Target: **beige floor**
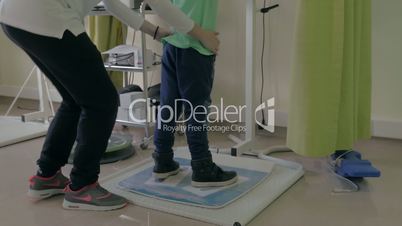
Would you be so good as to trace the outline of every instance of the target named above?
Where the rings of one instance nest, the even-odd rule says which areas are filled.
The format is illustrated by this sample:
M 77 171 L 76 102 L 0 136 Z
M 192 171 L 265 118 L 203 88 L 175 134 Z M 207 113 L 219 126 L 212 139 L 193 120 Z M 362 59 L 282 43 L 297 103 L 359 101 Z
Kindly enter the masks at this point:
M 402 221 L 402 141 L 382 139 L 374 139 L 357 144 L 357 148 L 381 170 L 383 174 L 380 179 L 370 179 L 361 183 L 361 192 L 349 194 L 331 194 L 332 184 L 324 159 L 309 159 L 290 154 L 280 156 L 300 162 L 305 166 L 306 174 L 301 180 L 253 220 L 249 225 L 254 226 L 266 225 L 273 226 L 360 226 L 387 226 L 400 225 Z M 120 211 L 102 213 L 96 212 L 84 212 L 66 211 L 61 208 L 62 197 L 57 197 L 37 203 L 30 202 L 26 197 L 27 179 L 35 170 L 35 163 L 44 138 L 40 138 L 0 149 L 0 226 L 79 226 L 83 225 L 104 226 L 172 226 L 202 226 L 208 224 L 132 205 Z M 102 177 L 103 177 L 150 156 L 150 150 L 144 151 L 139 150 L 132 159 L 109 165 L 102 166 Z M 274 136 L 263 134 L 258 135 L 258 148 L 284 143 L 284 131 L 280 129 L 278 135 Z M 220 147 L 230 147 L 231 144 L 224 134 L 211 134 L 211 146 Z M 17 104 L 24 109 L 16 109 L 12 114 L 17 114 L 30 110 L 22 110 L 35 108 L 35 102 L 29 101 L 21 101 Z M 6 108 L 11 100 L 7 98 L 0 98 L 0 115 L 4 114 Z M 138 139 L 142 134 L 141 130 L 129 130 Z M 184 145 L 184 137 L 179 137 L 176 145 Z M 67 166 L 64 171 L 67 175 L 71 167 Z

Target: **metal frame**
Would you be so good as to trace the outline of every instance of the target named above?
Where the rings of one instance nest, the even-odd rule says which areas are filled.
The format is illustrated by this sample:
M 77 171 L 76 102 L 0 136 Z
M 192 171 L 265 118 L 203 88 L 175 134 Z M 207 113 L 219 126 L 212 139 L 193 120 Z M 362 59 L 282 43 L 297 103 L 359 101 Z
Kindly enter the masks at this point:
M 256 0 L 246 0 L 246 39 L 245 84 L 246 117 L 245 119 L 246 129 L 245 139 L 242 140 L 234 136 L 228 136 L 232 141 L 236 143 L 231 149 L 230 151 L 233 156 L 240 156 L 243 154 L 252 152 L 253 147 L 256 134 L 256 129 L 255 114 L 254 110 L 256 106 L 256 101 L 254 97 L 255 84 L 254 80 L 256 76 L 255 71 L 255 58 L 254 54 L 256 50 L 255 40 L 256 14 L 258 11 L 256 8 Z M 144 77 L 144 90 L 147 90 L 147 76 L 148 68 L 137 68 L 131 67 L 111 66 L 106 65 L 107 70 L 114 70 L 126 72 L 143 72 Z M 143 57 L 144 55 L 145 57 L 146 45 L 145 33 L 141 32 Z M 148 14 L 145 9 L 145 4 L 142 4 L 140 11 L 142 15 Z M 146 126 L 146 134 L 148 139 L 153 138 L 147 135 L 149 128 L 150 127 Z M 108 15 L 107 12 L 102 11 L 99 15 Z M 147 65 L 144 58 L 144 65 Z M 148 95 L 146 91 L 146 98 Z M 153 15 L 153 12 L 149 13 Z M 139 126 L 136 123 L 135 126 Z M 125 124 L 125 122 L 120 122 Z
M 148 92 L 149 85 L 148 82 L 148 72 L 153 70 L 156 68 L 152 66 L 147 66 L 148 64 L 146 56 L 147 45 L 146 40 L 146 33 L 141 30 L 141 44 L 143 59 L 143 67 L 126 66 L 122 66 L 106 64 L 105 65 L 106 70 L 110 71 L 114 71 L 123 72 L 124 80 L 124 84 L 127 85 L 129 84 L 129 79 L 130 73 L 142 73 L 144 95 L 145 99 L 149 99 Z M 145 132 L 145 136 L 140 146 L 143 149 L 147 149 L 150 141 L 152 140 L 153 136 L 150 132 L 150 129 L 155 125 L 152 123 L 147 121 L 144 123 L 138 123 L 129 121 L 121 120 L 116 120 L 116 122 L 121 124 L 125 126 L 139 127 L 144 128 Z M 100 9 L 91 11 L 91 15 L 95 15 L 102 16 L 110 15 L 111 14 L 104 9 L 98 10 Z M 153 12 L 145 10 L 146 4 L 142 4 L 140 9 L 140 13 L 144 16 L 148 14 L 153 14 Z M 148 115 L 148 107 L 145 110 L 145 115 Z
M 50 96 L 49 87 L 46 78 L 37 66 L 34 66 L 31 72 L 26 79 L 23 84 L 6 113 L 5 116 L 8 116 L 17 101 L 20 97 L 28 82 L 31 78 L 36 69 L 36 76 L 38 89 L 39 103 L 39 111 L 34 112 L 25 114 L 21 116 L 22 122 L 40 121 L 46 124 L 48 124 L 50 120 L 55 114 L 53 104 Z
M 255 55 L 254 55 L 256 47 L 255 42 L 255 33 L 254 35 L 256 24 L 255 26 L 257 8 L 256 7 L 255 0 L 247 0 L 246 7 L 246 41 L 245 82 L 245 92 L 246 112 L 246 116 L 245 121 L 246 129 L 245 140 L 241 141 L 239 138 L 231 136 L 229 138 L 237 144 L 231 148 L 231 155 L 236 156 L 240 156 L 245 153 L 251 152 L 253 147 L 256 134 L 256 129 L 255 114 L 254 110 L 256 105 L 256 101 L 254 97 L 255 84 L 254 80 L 256 76 L 255 71 Z

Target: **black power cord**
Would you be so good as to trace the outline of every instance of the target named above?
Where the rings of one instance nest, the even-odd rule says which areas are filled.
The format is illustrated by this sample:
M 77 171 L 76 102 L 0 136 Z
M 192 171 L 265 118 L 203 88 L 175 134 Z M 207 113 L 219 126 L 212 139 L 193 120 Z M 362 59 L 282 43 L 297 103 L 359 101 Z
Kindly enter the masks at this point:
M 265 14 L 266 13 L 267 13 L 272 10 L 280 6 L 278 5 L 280 4 L 271 5 L 273 6 L 266 7 L 266 0 L 264 0 L 264 8 L 261 9 L 260 12 Z
M 264 90 L 265 78 L 265 73 L 264 66 L 265 54 L 266 34 L 266 17 L 265 19 L 266 13 L 267 13 L 276 8 L 279 7 L 279 4 L 272 5 L 267 7 L 267 0 L 264 0 L 264 5 L 260 12 L 263 13 L 262 26 L 262 45 L 261 60 L 260 64 L 261 68 L 261 85 L 260 102 L 262 105 L 263 101 Z M 265 112 L 263 108 L 261 112 L 262 116 L 262 124 L 266 126 Z M 258 129 L 262 129 L 260 125 Z M 270 28 L 269 31 L 270 33 Z
M 261 60 L 260 64 L 261 68 L 261 87 L 260 100 L 260 104 L 264 103 L 263 102 L 264 86 L 265 82 L 264 69 L 265 49 L 266 38 L 265 17 L 266 13 L 263 13 L 263 17 L 262 22 L 263 23 L 262 28 L 262 45 Z M 265 112 L 263 108 L 261 112 L 262 118 L 262 124 L 265 125 L 266 123 L 265 116 Z M 266 8 L 267 2 L 267 0 L 264 0 L 264 8 Z M 258 129 L 262 129 L 260 125 Z M 261 11 L 262 13 L 262 8 Z

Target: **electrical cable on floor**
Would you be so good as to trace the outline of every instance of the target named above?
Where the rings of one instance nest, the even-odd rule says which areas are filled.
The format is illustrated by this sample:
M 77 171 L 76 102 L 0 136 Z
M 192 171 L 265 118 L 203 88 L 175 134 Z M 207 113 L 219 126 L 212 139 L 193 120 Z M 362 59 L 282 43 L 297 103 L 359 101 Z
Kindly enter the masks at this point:
M 339 156 L 334 160 L 330 157 L 328 157 L 328 168 L 331 174 L 342 181 L 346 184 L 350 185 L 351 188 L 350 189 L 338 188 L 334 188 L 332 192 L 336 194 L 339 193 L 345 193 L 356 192 L 359 190 L 359 186 L 354 182 L 351 180 L 336 173 L 336 166 L 341 159 L 348 154 L 354 151 L 352 150 L 348 150 L 348 151 L 344 153 Z

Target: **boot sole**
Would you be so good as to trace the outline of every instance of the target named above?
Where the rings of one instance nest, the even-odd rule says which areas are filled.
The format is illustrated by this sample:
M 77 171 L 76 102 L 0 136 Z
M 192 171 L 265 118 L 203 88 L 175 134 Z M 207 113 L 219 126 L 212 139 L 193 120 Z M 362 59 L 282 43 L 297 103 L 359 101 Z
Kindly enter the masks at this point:
M 170 172 L 164 173 L 153 173 L 154 178 L 159 179 L 157 180 L 162 180 L 167 178 L 171 176 L 177 175 L 180 171 L 180 168 L 179 168 L 175 170 Z
M 97 206 L 88 204 L 76 203 L 68 201 L 64 199 L 63 204 L 63 208 L 69 210 L 77 210 L 96 211 L 110 211 L 119 209 L 123 208 L 128 205 L 128 203 L 118 204 L 120 205 L 108 206 Z
M 217 182 L 200 182 L 192 181 L 192 183 L 191 183 L 193 187 L 201 188 L 208 187 L 222 187 L 231 185 L 237 182 L 238 178 L 237 176 L 227 181 Z

